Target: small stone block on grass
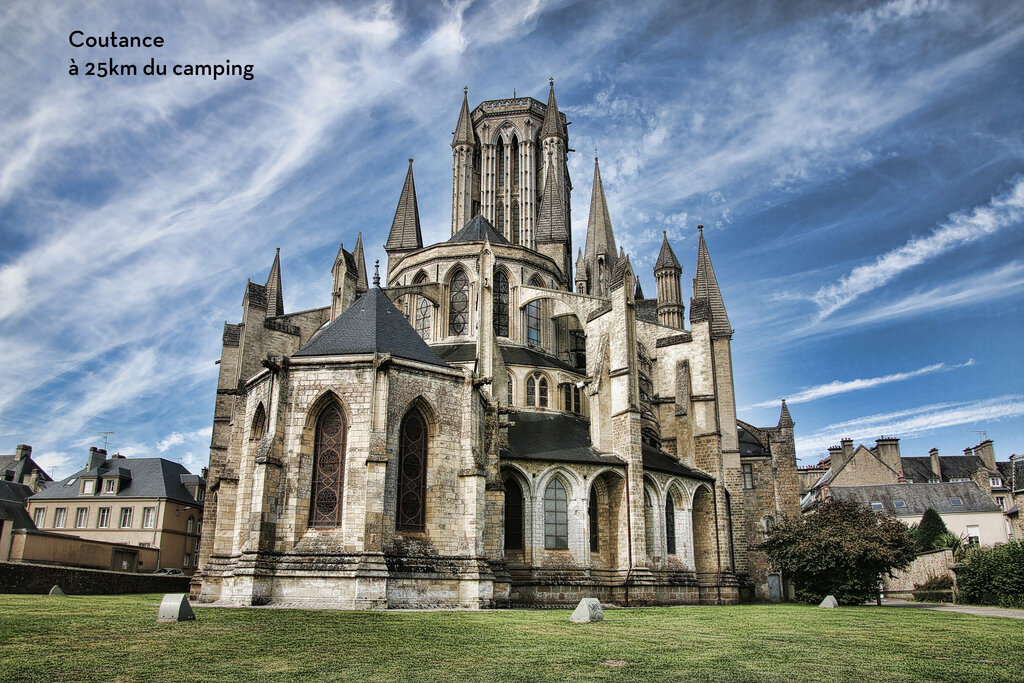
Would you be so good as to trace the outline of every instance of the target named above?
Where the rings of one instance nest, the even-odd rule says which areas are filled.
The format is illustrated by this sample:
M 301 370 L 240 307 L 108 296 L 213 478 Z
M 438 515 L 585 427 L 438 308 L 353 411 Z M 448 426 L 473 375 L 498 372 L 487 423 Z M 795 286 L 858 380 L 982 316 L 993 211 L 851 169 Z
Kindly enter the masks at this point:
M 820 603 L 819 608 L 824 608 L 829 609 L 838 607 L 838 603 L 835 597 L 831 595 L 829 595 Z
M 174 622 L 195 620 L 195 615 L 191 607 L 185 594 L 166 594 L 161 603 L 157 621 L 158 623 L 165 622 Z
M 54 585 L 49 592 L 49 596 L 64 596 L 65 594 L 59 586 Z
M 603 610 L 598 599 L 594 598 L 583 598 L 578 605 L 570 618 L 571 623 L 590 623 L 603 621 Z

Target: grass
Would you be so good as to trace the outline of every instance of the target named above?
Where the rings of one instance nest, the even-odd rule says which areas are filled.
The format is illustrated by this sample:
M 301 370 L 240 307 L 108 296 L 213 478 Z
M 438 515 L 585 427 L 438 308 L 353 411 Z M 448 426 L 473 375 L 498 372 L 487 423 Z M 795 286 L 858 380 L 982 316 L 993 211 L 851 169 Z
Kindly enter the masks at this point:
M 606 610 L 603 624 L 570 625 L 567 611 L 407 612 L 360 612 L 259 609 L 196 608 L 197 622 L 156 624 L 160 595 L 65 597 L 0 595 L 0 680 L 53 681 L 183 681 L 350 679 L 372 681 L 584 680 L 809 681 L 981 681 L 1018 680 L 1024 664 L 1024 621 L 904 608 L 852 607 L 827 610 L 795 605 L 764 605 Z

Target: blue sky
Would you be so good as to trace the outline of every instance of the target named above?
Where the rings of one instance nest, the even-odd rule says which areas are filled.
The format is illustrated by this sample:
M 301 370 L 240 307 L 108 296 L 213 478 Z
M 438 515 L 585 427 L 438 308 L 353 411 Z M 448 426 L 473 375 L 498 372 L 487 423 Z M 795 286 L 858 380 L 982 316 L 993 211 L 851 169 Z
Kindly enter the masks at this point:
M 238 321 L 246 278 L 264 282 L 276 246 L 282 250 L 285 307 L 292 312 L 329 303 L 330 267 L 340 241 L 350 248 L 362 230 L 369 262 L 381 257 L 409 157 L 413 157 L 425 242 L 445 238 L 450 226 L 451 137 L 465 85 L 472 103 L 519 94 L 545 99 L 549 76 L 570 122 L 574 244 L 583 245 L 596 147 L 614 227 L 650 295 L 661 230 L 667 230 L 689 283 L 696 258 L 696 224 L 702 223 L 731 320 L 737 405 L 741 419 L 766 426 L 777 422 L 779 398 L 788 397 L 803 462 L 814 462 L 842 436 L 872 443 L 879 435 L 900 436 L 903 455 L 956 454 L 987 433 L 1000 460 L 1024 449 L 1024 117 L 1024 3 L 927 0 L 880 2 L 504 2 L 394 3 L 47 2 L 16 0 L 0 9 L 0 404 L 0 453 L 27 442 L 56 477 L 77 469 L 102 430 L 114 430 L 109 447 L 129 455 L 171 457 L 197 472 L 207 459 L 222 324 Z M 70 77 L 69 64 L 109 58 L 128 63 L 252 63 L 256 78 Z M 89 34 L 162 35 L 167 43 L 160 49 L 75 49 L 67 41 L 75 28 Z

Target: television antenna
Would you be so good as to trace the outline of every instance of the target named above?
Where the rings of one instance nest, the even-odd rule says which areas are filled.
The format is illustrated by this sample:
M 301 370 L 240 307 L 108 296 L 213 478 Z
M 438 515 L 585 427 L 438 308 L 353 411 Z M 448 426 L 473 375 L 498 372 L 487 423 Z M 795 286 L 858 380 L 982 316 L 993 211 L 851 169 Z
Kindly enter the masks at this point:
M 972 430 L 978 437 L 979 443 L 987 440 L 987 432 L 983 430 Z
M 112 430 L 108 431 L 101 431 L 96 434 L 103 438 L 103 449 L 107 451 L 109 440 L 109 436 L 115 433 L 115 431 Z

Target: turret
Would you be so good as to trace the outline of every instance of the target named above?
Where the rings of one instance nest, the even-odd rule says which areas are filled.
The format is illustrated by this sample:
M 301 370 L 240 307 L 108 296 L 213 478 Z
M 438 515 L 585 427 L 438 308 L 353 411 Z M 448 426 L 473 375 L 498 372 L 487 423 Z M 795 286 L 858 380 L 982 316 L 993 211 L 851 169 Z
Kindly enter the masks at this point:
M 588 273 L 588 293 L 593 295 L 607 296 L 610 276 L 618 259 L 612 226 L 600 174 L 598 158 L 595 156 L 594 176 L 585 252 L 585 262 Z
M 280 248 L 277 248 L 274 260 L 265 286 L 267 298 L 267 306 L 266 313 L 268 317 L 284 315 L 280 260 Z
M 332 270 L 333 284 L 331 310 L 331 320 L 335 319 L 353 303 L 359 295 L 359 270 L 355 256 L 343 248 L 345 247 L 341 243 Z M 365 277 L 365 268 L 363 276 Z
M 693 299 L 691 306 L 690 319 L 691 323 L 710 320 L 711 337 L 730 339 L 733 333 L 703 235 L 703 226 L 699 224 L 699 242 L 696 274 L 693 280 Z
M 361 232 L 359 231 L 355 248 L 353 251 L 353 256 L 356 266 L 356 271 L 357 279 L 355 292 L 358 297 L 368 291 L 367 273 Z
M 385 249 L 388 255 L 388 274 L 392 272 L 395 266 L 407 253 L 420 249 L 423 245 L 413 173 L 413 158 L 410 159 L 407 173 Z
M 468 88 L 464 88 L 464 97 L 452 143 L 453 157 L 453 197 L 451 235 L 456 234 L 473 216 L 473 184 L 474 174 L 480 170 L 475 168 L 476 141 L 468 101 Z
M 562 271 L 562 287 L 571 288 L 571 233 L 566 209 L 563 202 L 563 194 L 559 177 L 554 168 L 553 155 L 549 154 L 546 167 L 546 178 L 543 195 L 538 213 L 535 238 L 536 249 L 556 262 Z
M 663 230 L 663 242 L 654 269 L 657 286 L 657 296 L 658 302 L 657 311 L 659 324 L 678 329 L 683 329 L 684 315 L 684 306 L 682 302 L 681 287 L 681 275 L 682 269 L 667 239 L 667 232 Z

